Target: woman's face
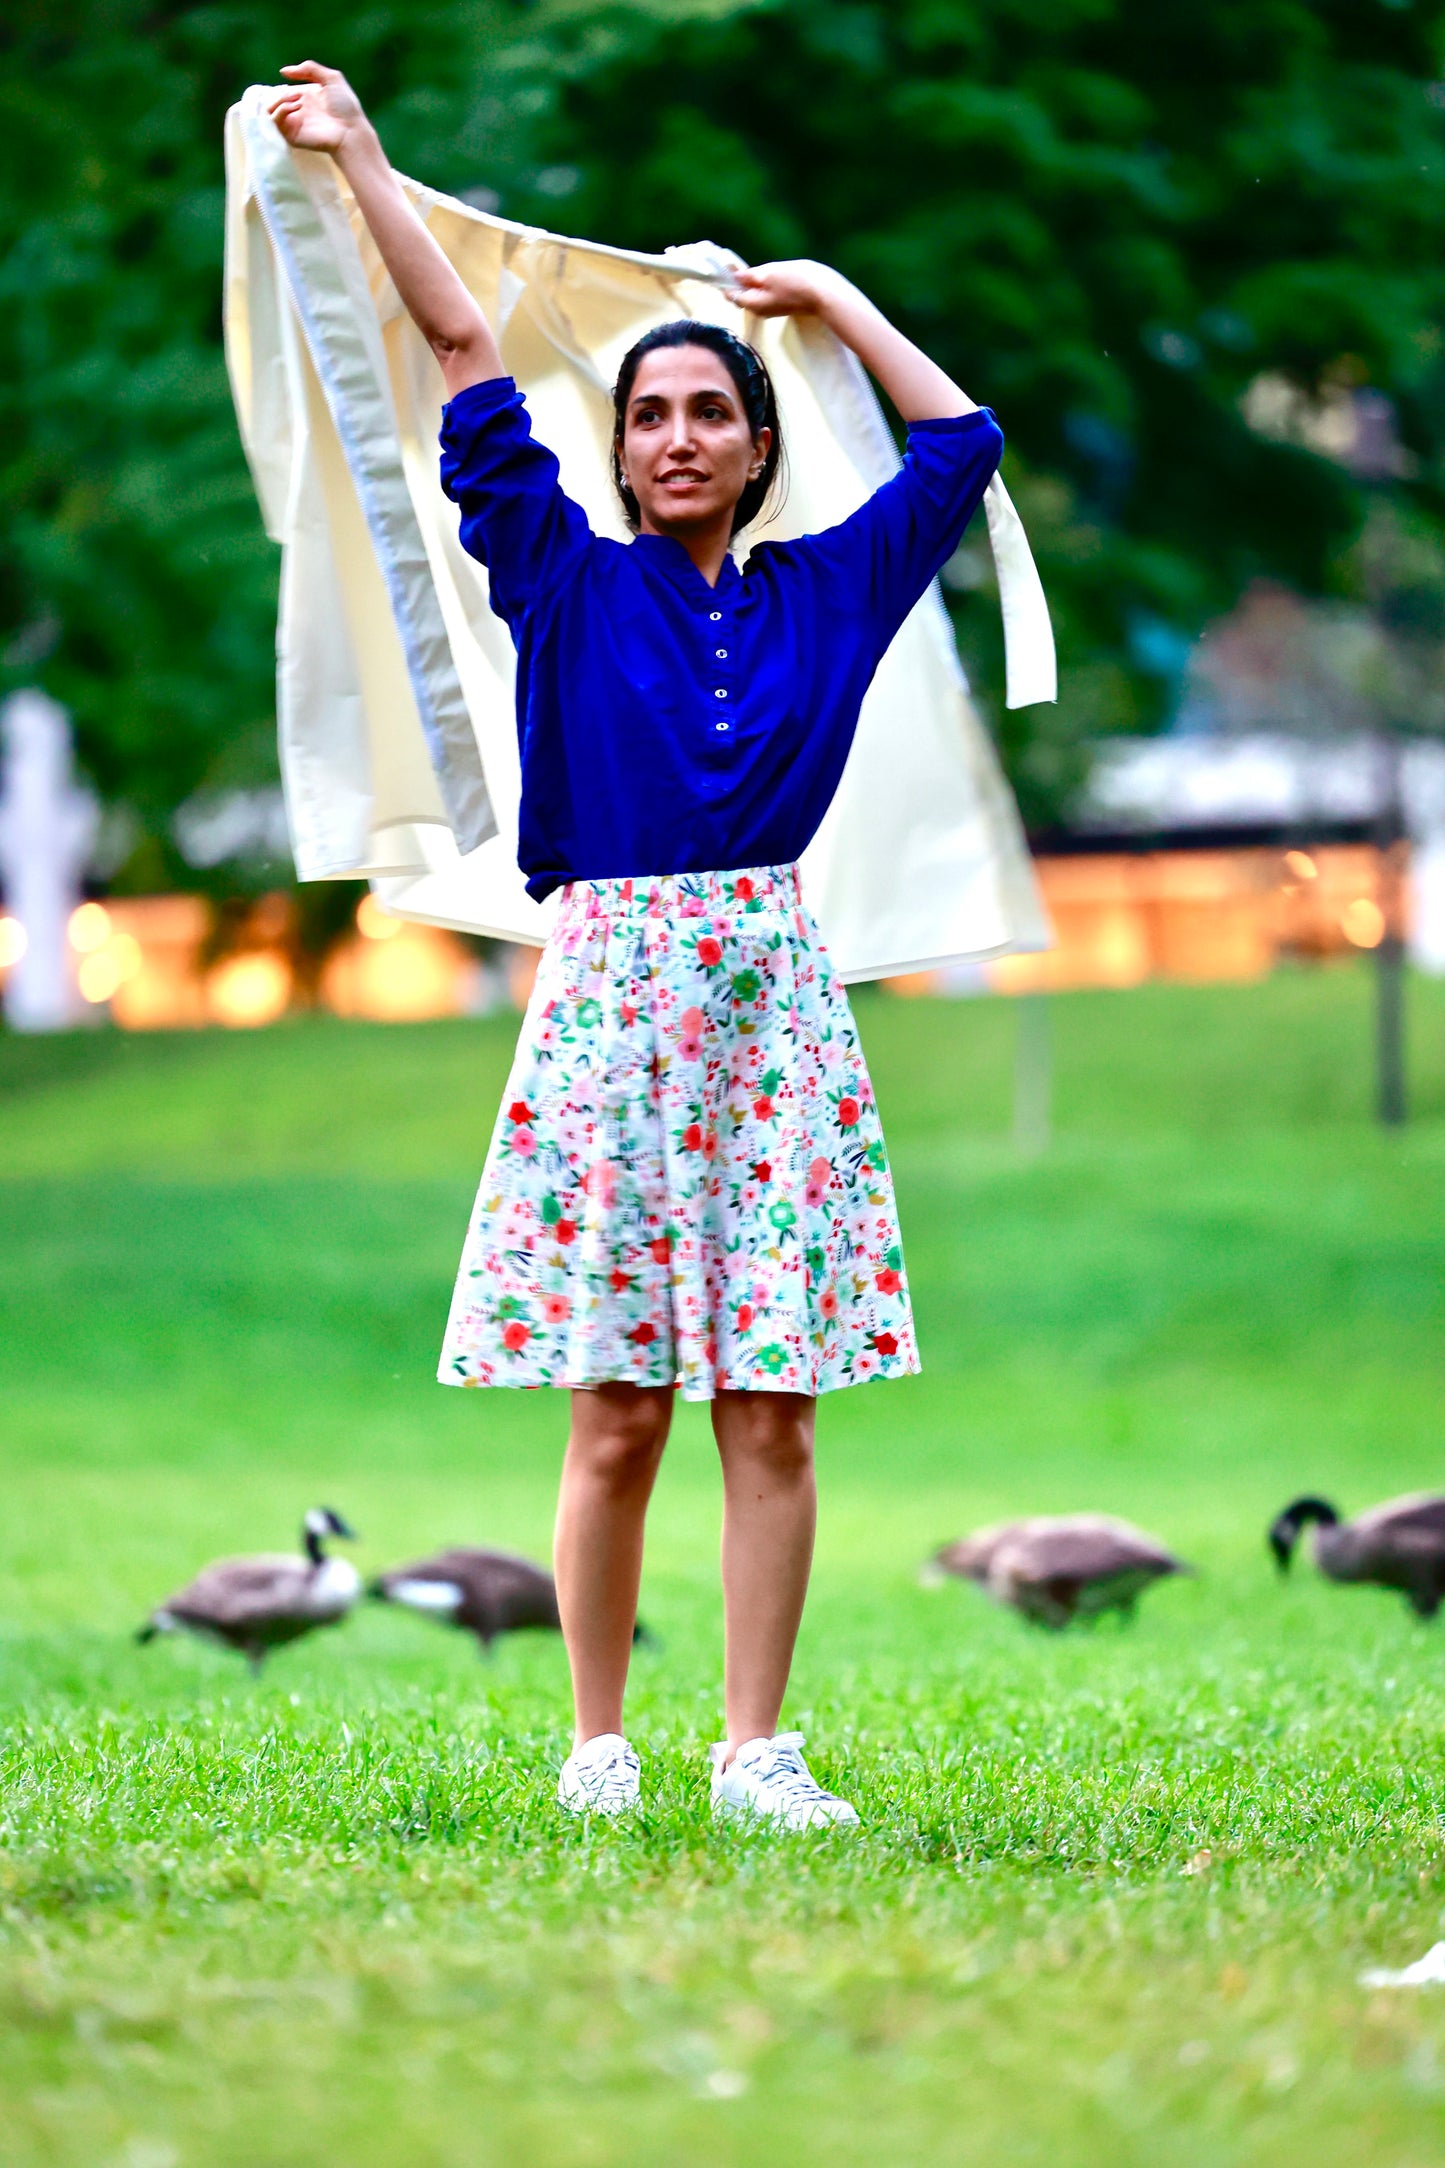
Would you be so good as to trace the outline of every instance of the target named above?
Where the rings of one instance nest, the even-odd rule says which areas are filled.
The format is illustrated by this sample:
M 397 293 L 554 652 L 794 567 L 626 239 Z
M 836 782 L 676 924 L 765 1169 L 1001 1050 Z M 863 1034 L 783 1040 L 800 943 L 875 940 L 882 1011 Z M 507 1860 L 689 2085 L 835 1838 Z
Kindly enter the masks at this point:
M 729 522 L 745 487 L 761 470 L 771 443 L 771 432 L 765 429 L 753 438 L 739 393 L 723 360 L 708 348 L 692 345 L 653 350 L 640 363 L 625 413 L 621 452 L 622 475 L 638 501 L 643 533 L 676 533 Z

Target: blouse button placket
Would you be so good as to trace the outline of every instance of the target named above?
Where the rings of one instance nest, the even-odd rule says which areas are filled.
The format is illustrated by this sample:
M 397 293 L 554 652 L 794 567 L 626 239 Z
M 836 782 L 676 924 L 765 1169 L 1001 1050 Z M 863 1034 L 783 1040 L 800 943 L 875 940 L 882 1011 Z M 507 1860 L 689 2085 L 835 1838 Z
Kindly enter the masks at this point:
M 727 630 L 727 616 L 723 608 L 713 607 L 707 613 L 710 652 L 707 657 L 715 673 L 711 690 L 714 703 L 719 706 L 729 703 L 733 697 L 732 671 L 730 667 L 734 643 Z M 720 756 L 724 751 L 726 741 L 732 737 L 731 722 L 725 715 L 718 714 L 714 721 L 711 733 Z

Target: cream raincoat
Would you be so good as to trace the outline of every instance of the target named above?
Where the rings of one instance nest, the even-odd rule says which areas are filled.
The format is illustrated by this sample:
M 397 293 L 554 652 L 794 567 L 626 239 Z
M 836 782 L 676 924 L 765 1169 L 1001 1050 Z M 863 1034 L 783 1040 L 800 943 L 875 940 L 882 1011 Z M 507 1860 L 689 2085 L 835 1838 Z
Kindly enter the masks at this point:
M 385 908 L 413 919 L 535 943 L 545 939 L 556 900 L 538 906 L 526 895 L 515 857 L 519 779 L 510 634 L 488 606 L 487 572 L 459 547 L 456 510 L 439 487 L 437 436 L 444 389 L 438 364 L 406 314 L 333 161 L 287 147 L 266 111 L 274 91 L 253 86 L 227 117 L 226 350 L 240 427 L 268 530 L 283 548 L 277 664 L 281 764 L 297 871 L 302 880 L 367 876 Z M 897 454 L 864 371 L 819 323 L 745 318 L 722 294 L 732 260 L 709 243 L 650 257 L 523 228 L 405 180 L 403 186 L 486 313 L 566 486 L 599 532 L 627 535 L 608 475 L 612 383 L 624 351 L 654 323 L 683 316 L 722 322 L 759 346 L 776 384 L 791 476 L 785 500 L 742 541 L 820 530 L 845 517 L 897 468 Z M 869 693 L 839 792 L 802 864 L 805 892 L 843 977 L 859 979 L 1047 944 L 1048 932 L 1013 803 L 967 695 L 944 605 L 935 588 L 917 606 L 892 644 Z M 1056 697 L 1048 613 L 1024 532 L 998 479 L 985 499 L 1004 617 L 1010 707 Z

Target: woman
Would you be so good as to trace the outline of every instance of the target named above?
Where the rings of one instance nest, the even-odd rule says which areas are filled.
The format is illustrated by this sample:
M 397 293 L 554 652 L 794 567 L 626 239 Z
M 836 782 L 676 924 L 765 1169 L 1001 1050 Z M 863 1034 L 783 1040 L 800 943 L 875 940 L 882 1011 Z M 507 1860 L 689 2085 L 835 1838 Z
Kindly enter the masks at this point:
M 855 1810 L 813 1780 L 796 1734 L 776 1731 L 809 1576 L 815 1525 L 814 1404 L 820 1391 L 918 1369 L 896 1214 L 880 1127 L 848 1003 L 798 895 L 796 864 L 838 785 L 867 687 L 895 631 L 953 550 L 997 465 L 1003 440 L 994 421 L 836 273 L 802 261 L 739 271 L 731 299 L 760 317 L 816 312 L 869 367 L 911 429 L 903 471 L 828 533 L 757 547 L 740 570 L 729 548 L 769 495 L 782 450 L 772 385 L 755 351 L 715 325 L 671 323 L 641 339 L 623 361 L 615 392 L 614 475 L 635 540 L 598 538 L 563 491 L 480 309 L 408 203 L 356 98 L 337 71 L 304 62 L 271 108 L 289 143 L 332 153 L 445 380 L 442 479 L 515 642 L 522 787 L 518 859 L 535 898 L 562 891 L 483 1177 L 442 1355 L 445 1382 L 567 1387 L 572 1410 L 557 1517 L 554 1569 L 577 1709 L 575 1743 L 558 1780 L 563 1806 L 612 1815 L 639 1803 L 640 1765 L 623 1732 L 623 1698 L 635 1619 L 645 1513 L 669 1428 L 674 1390 L 709 1403 L 724 1476 L 725 1741 L 713 1749 L 713 1805 L 803 1827 L 857 1822 Z

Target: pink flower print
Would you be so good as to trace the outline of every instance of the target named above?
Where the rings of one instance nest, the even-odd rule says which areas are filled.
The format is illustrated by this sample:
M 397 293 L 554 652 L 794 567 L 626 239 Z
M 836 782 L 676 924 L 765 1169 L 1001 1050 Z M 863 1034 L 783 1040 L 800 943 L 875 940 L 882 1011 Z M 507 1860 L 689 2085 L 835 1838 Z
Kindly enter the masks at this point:
M 677 1050 L 679 1056 L 683 1061 L 694 1062 L 702 1059 L 704 1050 L 701 1039 L 697 1037 L 685 1036 L 679 1040 Z
M 833 1171 L 831 1161 L 819 1155 L 811 1163 L 808 1170 L 807 1180 L 810 1203 L 821 1202 L 831 1182 Z
M 804 1196 L 805 1207 L 810 1210 L 818 1210 L 826 1199 L 826 1188 L 816 1182 L 810 1181 L 805 1185 Z
M 840 1126 L 846 1129 L 856 1126 L 860 1118 L 861 1110 L 858 1098 L 851 1095 L 845 1095 L 839 1100 L 837 1112 Z
M 681 898 L 677 915 L 689 918 L 702 917 L 705 913 L 705 900 L 700 894 L 688 893 Z
M 534 1131 L 528 1126 L 518 1126 L 513 1132 L 510 1142 L 512 1152 L 521 1158 L 528 1158 L 536 1152 L 537 1140 Z
M 709 1131 L 702 1141 L 702 1150 L 704 1158 L 710 1161 L 715 1157 L 718 1149 L 718 1138 L 715 1131 Z
M 550 1324 L 559 1324 L 565 1322 L 570 1315 L 571 1305 L 567 1296 L 560 1293 L 549 1293 L 542 1297 L 542 1312 L 545 1321 Z
M 617 1175 L 613 1163 L 604 1160 L 596 1163 L 588 1171 L 583 1182 L 583 1188 L 603 1210 L 609 1209 L 615 1200 Z
M 722 958 L 722 945 L 713 935 L 702 935 L 697 942 L 697 954 L 699 963 L 705 968 L 712 968 L 719 964 Z
M 639 1012 L 636 1004 L 624 1001 L 621 1005 L 621 1016 L 624 1026 L 629 1028 L 636 1024 Z
M 684 1010 L 679 1019 L 680 1030 L 686 1037 L 698 1037 L 705 1027 L 706 1019 L 704 1011 L 700 1007 L 693 1005 Z
M 824 1290 L 819 1299 L 819 1311 L 823 1318 L 830 1321 L 838 1316 L 839 1302 L 836 1290 L 830 1287 Z
M 774 1104 L 771 1095 L 765 1093 L 759 1095 L 754 1102 L 753 1111 L 757 1120 L 764 1121 L 771 1119 L 774 1113 Z
M 872 1375 L 877 1366 L 872 1355 L 865 1351 L 857 1354 L 853 1360 L 852 1375 L 858 1380 Z

